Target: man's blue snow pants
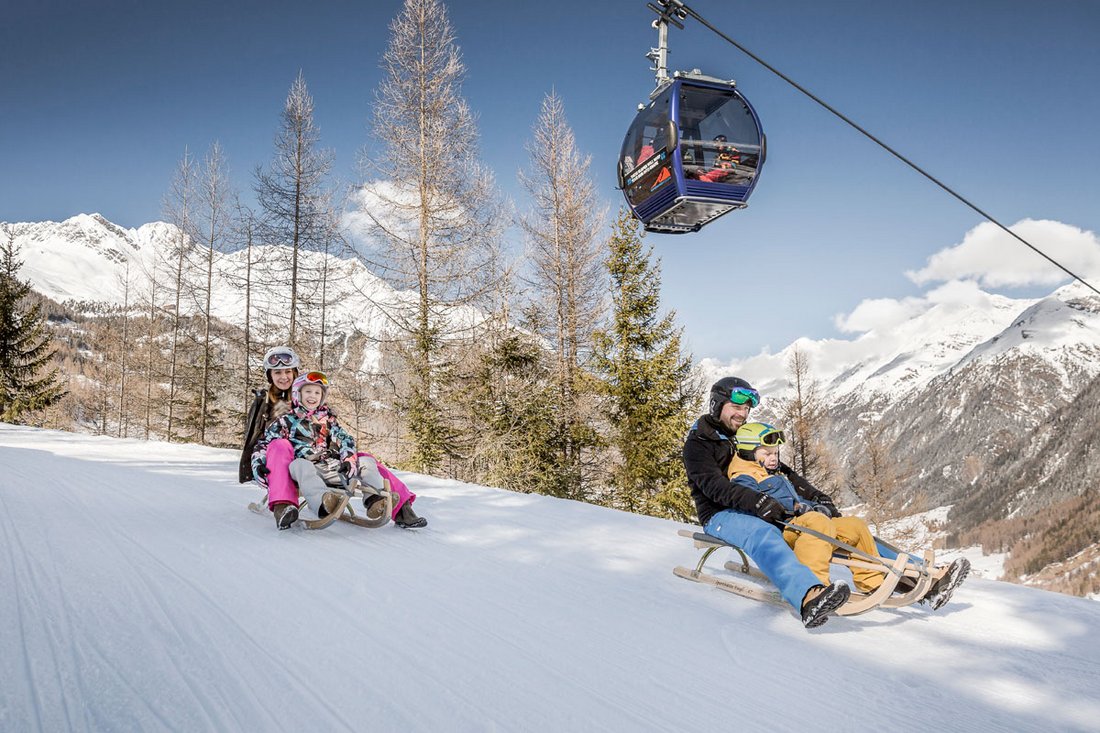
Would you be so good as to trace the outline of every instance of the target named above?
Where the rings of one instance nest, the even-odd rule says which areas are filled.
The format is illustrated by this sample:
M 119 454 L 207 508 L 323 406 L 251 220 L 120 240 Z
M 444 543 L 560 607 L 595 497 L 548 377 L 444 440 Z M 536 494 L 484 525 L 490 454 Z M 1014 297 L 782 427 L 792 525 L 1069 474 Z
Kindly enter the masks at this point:
M 803 599 L 810 588 L 821 584 L 815 575 L 797 559 L 793 551 L 783 538 L 781 530 L 755 516 L 731 510 L 725 510 L 714 514 L 704 527 L 705 533 L 742 548 L 759 568 L 778 588 L 782 597 L 799 613 Z

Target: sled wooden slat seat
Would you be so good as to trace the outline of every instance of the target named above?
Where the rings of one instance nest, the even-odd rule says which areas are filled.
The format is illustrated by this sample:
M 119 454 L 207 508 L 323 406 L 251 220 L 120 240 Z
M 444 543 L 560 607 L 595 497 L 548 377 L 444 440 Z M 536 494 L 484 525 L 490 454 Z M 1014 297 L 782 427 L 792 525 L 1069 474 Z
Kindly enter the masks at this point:
M 871 593 L 852 592 L 849 601 L 837 610 L 838 615 L 857 615 L 880 607 L 895 608 L 909 605 L 921 599 L 933 582 L 933 577 L 929 569 L 933 568 L 934 552 L 926 551 L 922 565 L 901 551 L 895 560 L 873 558 L 831 538 L 811 531 L 815 535 L 837 546 L 832 563 L 849 567 L 866 568 L 883 572 L 885 577 L 881 585 Z M 680 529 L 678 535 L 691 539 L 696 549 L 705 551 L 693 570 L 679 565 L 673 572 L 679 577 L 708 585 L 756 600 L 781 601 L 778 592 L 755 583 L 747 584 L 735 576 L 740 575 L 770 584 L 770 579 L 759 570 L 749 564 L 748 557 L 742 548 L 702 532 Z M 704 566 L 714 552 L 723 548 L 731 548 L 738 553 L 741 562 L 729 561 L 724 564 L 724 568 L 734 573 L 734 577 L 726 578 L 704 572 Z M 898 586 L 904 579 L 906 591 L 897 595 L 893 595 Z M 803 531 L 799 527 L 792 525 L 792 529 Z M 853 552 L 864 556 L 854 558 Z

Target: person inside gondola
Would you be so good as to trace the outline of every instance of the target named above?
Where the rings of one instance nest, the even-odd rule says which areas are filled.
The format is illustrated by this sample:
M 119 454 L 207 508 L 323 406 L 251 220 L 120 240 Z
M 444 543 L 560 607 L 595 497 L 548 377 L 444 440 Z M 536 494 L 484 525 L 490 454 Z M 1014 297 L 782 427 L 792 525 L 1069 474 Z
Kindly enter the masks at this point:
M 736 174 L 736 167 L 741 161 L 741 155 L 739 150 L 727 141 L 726 135 L 718 134 L 713 138 L 717 151 L 714 162 L 714 168 L 699 175 L 699 180 L 712 183 L 727 181 Z

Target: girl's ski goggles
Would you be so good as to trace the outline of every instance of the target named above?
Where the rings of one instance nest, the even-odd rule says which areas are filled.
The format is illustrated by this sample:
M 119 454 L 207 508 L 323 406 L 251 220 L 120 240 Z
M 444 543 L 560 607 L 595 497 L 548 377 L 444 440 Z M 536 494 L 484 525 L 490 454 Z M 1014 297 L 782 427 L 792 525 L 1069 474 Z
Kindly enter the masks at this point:
M 306 383 L 313 383 L 326 387 L 330 384 L 327 377 L 323 372 L 314 371 L 306 374 L 302 377 L 300 379 Z
M 268 356 L 266 362 L 269 367 L 290 367 L 296 361 L 296 357 L 294 354 L 285 352 L 279 352 L 277 353 L 273 353 Z
M 731 391 L 730 397 L 730 401 L 737 405 L 742 405 L 747 403 L 751 403 L 751 407 L 757 407 L 760 401 L 760 395 L 755 389 L 737 388 Z

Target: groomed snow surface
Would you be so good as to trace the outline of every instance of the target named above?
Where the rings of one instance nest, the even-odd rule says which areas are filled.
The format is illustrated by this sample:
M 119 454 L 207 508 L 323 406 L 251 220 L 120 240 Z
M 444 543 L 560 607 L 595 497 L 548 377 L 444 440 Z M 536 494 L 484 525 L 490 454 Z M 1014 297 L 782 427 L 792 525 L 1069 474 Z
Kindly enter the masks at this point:
M 1100 603 L 978 578 L 967 581 L 950 604 L 935 614 L 919 607 L 835 619 L 808 633 L 789 608 L 756 602 L 674 577 L 672 566 L 694 563 L 699 553 L 675 531 L 686 525 L 565 501 L 405 473 L 430 524 L 424 530 L 366 529 L 340 522 L 323 531 L 276 531 L 273 519 L 247 511 L 259 490 L 236 482 L 236 453 L 202 447 L 115 439 L 0 425 L 0 731 L 799 731 L 1100 731 Z

